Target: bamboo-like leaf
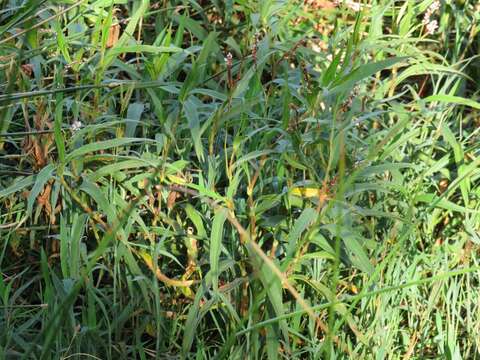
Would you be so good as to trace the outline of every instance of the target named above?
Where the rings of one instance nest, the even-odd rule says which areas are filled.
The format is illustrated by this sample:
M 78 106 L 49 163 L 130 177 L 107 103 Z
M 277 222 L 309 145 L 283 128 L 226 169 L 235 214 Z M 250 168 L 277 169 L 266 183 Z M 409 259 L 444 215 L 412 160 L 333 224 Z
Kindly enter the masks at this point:
M 444 198 L 441 198 L 434 194 L 428 193 L 424 193 L 426 194 L 421 194 L 417 195 L 414 199 L 415 203 L 419 202 L 429 204 L 435 204 L 435 207 L 442 208 L 451 211 L 463 213 L 470 212 L 475 212 L 464 207 L 456 204 Z
M 115 45 L 111 49 L 107 51 L 104 60 L 102 64 L 103 69 L 107 69 L 118 55 L 126 50 L 122 49 L 126 46 L 127 41 L 129 41 L 133 36 L 135 29 L 143 16 L 148 9 L 150 4 L 150 0 L 140 0 L 139 5 L 136 11 L 129 20 L 128 24 L 123 33 Z M 132 51 L 136 48 L 134 47 L 130 50 Z M 119 51 L 121 48 L 123 51 Z
M 122 146 L 136 142 L 145 141 L 145 139 L 133 138 L 120 138 L 116 139 L 101 141 L 84 145 L 79 148 L 74 150 L 65 157 L 67 162 L 92 152 L 109 149 Z
M 204 160 L 204 152 L 203 148 L 200 127 L 200 122 L 196 104 L 195 105 L 194 101 L 190 98 L 184 102 L 184 112 L 186 117 L 188 121 L 188 125 L 190 129 L 193 142 L 196 154 L 198 159 L 203 162 Z
M 395 57 L 390 59 L 382 60 L 377 62 L 365 64 L 358 67 L 351 72 L 347 75 L 341 78 L 335 82 L 333 86 L 329 91 L 330 95 L 338 94 L 351 89 L 358 82 L 375 74 L 380 71 L 388 68 L 394 65 L 404 61 L 408 59 L 407 57 Z
M 55 168 L 54 164 L 49 164 L 42 169 L 38 174 L 35 180 L 34 185 L 28 196 L 27 205 L 27 217 L 31 214 L 34 204 L 37 198 L 44 189 L 46 183 L 52 178 Z
M 311 208 L 306 208 L 295 222 L 292 229 L 289 234 L 287 240 L 287 248 L 286 253 L 288 258 L 292 257 L 296 249 L 298 249 L 298 241 L 300 238 L 302 233 L 315 221 L 318 216 L 318 214 L 315 209 Z
M 135 135 L 136 129 L 140 120 L 142 114 L 144 110 L 145 106 L 143 103 L 135 102 L 137 103 L 133 103 L 128 106 L 126 123 L 125 136 L 128 138 L 133 138 Z
M 223 238 L 224 224 L 226 220 L 227 216 L 227 210 L 223 208 L 216 212 L 213 220 L 212 225 L 210 240 L 209 261 L 210 259 L 210 271 L 212 274 L 212 284 L 214 290 L 218 290 L 219 263 L 221 252 Z
M 437 94 L 429 96 L 423 100 L 426 102 L 437 102 L 449 104 L 460 105 L 466 106 L 477 109 L 480 109 L 480 103 L 474 100 L 461 97 L 457 96 L 442 94 Z
M 12 185 L 0 191 L 0 199 L 8 196 L 30 186 L 31 185 L 35 183 L 37 175 L 32 175 L 19 180 L 15 181 Z

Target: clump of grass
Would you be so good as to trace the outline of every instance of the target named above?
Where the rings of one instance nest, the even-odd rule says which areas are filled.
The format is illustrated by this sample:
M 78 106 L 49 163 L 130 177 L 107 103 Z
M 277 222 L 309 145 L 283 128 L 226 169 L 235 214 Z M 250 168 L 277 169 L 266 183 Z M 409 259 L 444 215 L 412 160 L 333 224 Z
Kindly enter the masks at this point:
M 270 358 L 421 359 L 437 357 L 472 358 L 478 357 L 478 291 L 479 169 L 477 78 L 478 16 L 475 2 L 435 3 L 425 1 L 345 3 L 324 1 L 201 2 L 87 1 L 14 1 L 0 5 L 0 158 L 0 352 L 7 358 Z M 426 12 L 439 28 L 425 27 Z

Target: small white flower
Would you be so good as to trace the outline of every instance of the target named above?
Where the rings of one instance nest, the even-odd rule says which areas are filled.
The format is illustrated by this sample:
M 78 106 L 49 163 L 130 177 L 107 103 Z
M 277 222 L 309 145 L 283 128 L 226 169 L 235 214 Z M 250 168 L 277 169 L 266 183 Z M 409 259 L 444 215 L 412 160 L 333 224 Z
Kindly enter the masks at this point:
M 232 63 L 233 56 L 232 56 L 231 52 L 228 52 L 225 58 L 224 57 L 224 61 L 228 64 L 226 65 L 231 65 Z
M 440 9 L 440 2 L 437 0 L 438 1 L 434 1 L 430 6 L 429 9 L 431 13 L 433 13 Z
M 75 120 L 71 126 L 71 130 L 75 132 L 79 130 L 80 130 L 83 125 L 81 121 Z
M 431 15 L 429 11 L 427 11 L 424 15 L 424 17 L 421 24 L 426 25 L 430 23 L 430 17 Z
M 346 3 L 349 8 L 356 12 L 359 12 L 361 9 L 361 4 L 356 2 L 351 1 L 347 1 L 347 3 Z
M 362 6 L 362 4 L 358 2 L 355 2 L 351 0 L 345 0 L 344 4 L 353 11 L 358 12 L 361 10 Z M 335 6 L 339 6 L 344 2 L 341 0 L 334 0 L 334 4 Z
M 424 17 L 422 21 L 423 25 L 425 25 L 427 26 L 433 22 L 431 19 L 431 18 L 435 12 L 437 12 L 440 8 L 440 2 L 437 0 L 436 0 L 429 6 L 424 15 Z M 432 28 L 436 25 L 431 24 L 433 25 L 430 25 Z M 437 26 L 438 28 L 438 23 Z
M 424 25 L 428 25 L 431 21 L 431 18 L 433 14 L 437 12 L 440 8 L 440 1 L 434 1 L 433 4 L 432 2 L 423 16 L 422 24 Z
M 314 43 L 312 43 L 311 46 L 312 51 L 316 52 L 317 53 L 321 53 L 322 51 L 322 50 L 318 44 Z
M 428 23 L 426 27 L 427 33 L 427 34 L 432 35 L 434 34 L 438 27 L 438 23 L 437 20 L 433 20 Z

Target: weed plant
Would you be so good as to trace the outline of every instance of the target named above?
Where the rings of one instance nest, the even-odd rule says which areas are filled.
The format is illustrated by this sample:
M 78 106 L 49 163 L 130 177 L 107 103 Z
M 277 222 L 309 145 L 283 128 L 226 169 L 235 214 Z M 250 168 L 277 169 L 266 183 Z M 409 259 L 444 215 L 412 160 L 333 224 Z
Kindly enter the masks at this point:
M 480 226 L 479 49 L 480 6 L 477 0 L 403 1 L 369 0 L 365 2 L 316 0 L 210 0 L 2 0 L 0 4 L 0 353 L 4 359 L 473 359 L 480 358 L 479 235 Z

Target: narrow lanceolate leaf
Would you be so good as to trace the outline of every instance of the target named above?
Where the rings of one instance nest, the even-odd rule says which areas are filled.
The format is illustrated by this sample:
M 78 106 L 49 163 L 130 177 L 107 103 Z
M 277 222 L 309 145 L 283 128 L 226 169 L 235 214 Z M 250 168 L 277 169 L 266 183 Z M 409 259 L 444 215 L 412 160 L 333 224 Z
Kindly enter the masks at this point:
M 426 194 L 420 194 L 414 198 L 415 203 L 424 203 L 428 204 L 432 207 L 442 208 L 446 210 L 463 213 L 470 212 L 476 212 L 454 203 L 444 198 L 442 198 L 434 194 L 428 193 Z
M 358 67 L 351 72 L 347 75 L 337 81 L 329 92 L 331 94 L 337 94 L 350 89 L 358 82 L 373 75 L 382 70 L 386 69 L 407 59 L 407 57 L 395 57 L 384 60 L 372 63 L 365 64 Z
M 371 275 L 374 271 L 374 268 L 371 263 L 365 250 L 361 243 L 357 240 L 356 236 L 352 234 L 342 234 L 342 240 L 349 252 L 349 257 L 353 264 L 361 270 Z
M 121 54 L 132 53 L 147 53 L 159 55 L 165 53 L 175 53 L 185 51 L 187 51 L 180 48 L 173 46 L 163 46 L 141 45 L 131 45 L 129 46 L 114 47 L 109 53 L 110 56 L 117 56 Z
M 245 155 L 240 158 L 234 163 L 234 167 L 238 167 L 239 165 L 243 163 L 251 160 L 256 159 L 265 155 L 266 155 L 276 152 L 273 150 L 255 150 L 250 153 Z
M 86 179 L 84 179 L 79 189 L 80 190 L 88 194 L 96 202 L 99 209 L 102 213 L 107 215 L 109 221 L 112 222 L 116 219 L 116 215 L 114 207 L 108 200 L 101 188 L 100 188 L 95 184 Z
M 134 32 L 138 24 L 145 13 L 148 9 L 150 4 L 150 0 L 141 0 L 139 5 L 136 11 L 133 15 L 129 20 L 128 24 L 123 33 L 116 43 L 107 53 L 105 57 L 104 61 L 102 65 L 104 69 L 108 68 L 114 60 L 119 53 L 119 49 L 125 46 L 134 36 Z
M 118 174 L 127 169 L 137 169 L 147 167 L 155 167 L 156 165 L 150 161 L 143 159 L 132 159 L 130 160 L 120 161 L 115 163 L 104 166 L 100 168 L 94 172 L 88 175 L 88 178 L 93 181 L 94 181 L 104 176 L 108 176 L 114 174 Z
M 63 105 L 66 100 L 62 100 L 59 104 L 58 102 L 55 109 L 54 128 L 54 135 L 56 146 L 57 146 L 58 156 L 61 163 L 64 163 L 66 150 L 65 149 L 65 143 L 64 138 L 62 134 L 61 129 L 63 121 Z
M 57 43 L 59 49 L 67 62 L 67 63 L 71 63 L 71 59 L 70 55 L 68 51 L 68 45 L 64 34 L 59 21 L 55 21 L 54 24 L 54 30 L 56 31 Z
M 218 48 L 216 41 L 217 34 L 215 32 L 211 32 L 208 36 L 203 43 L 203 48 L 188 74 L 184 82 L 179 95 L 179 99 L 183 102 L 187 98 L 189 94 L 205 77 L 207 70 L 206 66 L 209 55 L 214 52 L 215 48 Z
M 444 139 L 447 141 L 452 148 L 454 153 L 454 158 L 458 168 L 458 177 L 463 178 L 459 185 L 461 190 L 462 196 L 464 200 L 465 205 L 468 206 L 469 202 L 470 184 L 470 177 L 467 176 L 463 177 L 465 170 L 466 166 L 464 163 L 464 152 L 462 146 L 462 144 L 457 141 L 454 134 L 451 130 L 448 125 L 444 123 L 441 128 Z
M 35 182 L 37 175 L 32 175 L 22 179 L 14 181 L 12 185 L 0 191 L 0 199 L 7 196 L 17 192 L 35 183 Z
M 195 36 L 199 39 L 203 41 L 207 34 L 201 25 L 196 21 L 188 17 L 180 15 L 174 15 L 172 18 L 174 21 L 182 25 L 188 30 Z
M 290 232 L 287 239 L 287 258 L 290 258 L 294 253 L 297 248 L 298 250 L 298 241 L 305 230 L 317 219 L 318 213 L 312 208 L 306 208 L 295 222 L 293 228 Z
M 212 274 L 212 283 L 214 290 L 218 290 L 218 283 L 219 261 L 221 250 L 223 235 L 224 224 L 226 220 L 227 216 L 227 210 L 223 208 L 216 213 L 213 221 L 212 226 L 210 241 L 210 254 L 209 258 L 210 262 L 210 270 Z
M 249 245 L 248 247 L 249 253 L 252 264 L 255 269 L 259 269 L 256 272 L 266 292 L 268 301 L 273 309 L 273 313 L 271 317 L 282 317 L 285 312 L 283 300 L 283 292 L 281 280 L 271 269 Z M 289 346 L 288 327 L 287 323 L 284 321 L 280 321 L 279 324 L 283 337 L 284 343 L 287 347 Z
M 366 240 L 358 234 L 352 231 L 348 228 L 343 228 L 337 224 L 328 224 L 321 227 L 330 232 L 332 238 L 336 238 L 343 242 L 344 246 L 348 253 L 348 257 L 352 264 L 359 269 L 367 273 L 371 274 L 374 270 L 373 266 L 370 261 L 367 253 L 364 247 L 363 243 Z
M 203 297 L 204 293 L 201 286 L 195 295 L 195 299 L 188 313 L 185 325 L 185 332 L 183 337 L 182 346 L 182 358 L 186 358 L 196 337 L 196 331 L 199 323 L 203 315 L 200 313 L 201 309 L 205 311 L 206 305 L 208 304 L 199 305 Z
M 195 227 L 197 232 L 198 236 L 203 237 L 207 237 L 206 232 L 204 227 L 202 218 L 200 214 L 191 204 L 187 204 L 185 208 L 186 213 L 189 219 L 191 220 Z
M 49 164 L 42 169 L 38 174 L 36 178 L 35 183 L 28 197 L 27 204 L 27 215 L 30 215 L 32 211 L 34 203 L 39 194 L 43 191 L 45 185 L 51 178 L 55 167 L 53 164 Z
M 135 136 L 135 132 L 139 122 L 142 114 L 144 110 L 145 106 L 144 104 L 139 102 L 136 102 L 129 105 L 127 112 L 126 126 L 125 135 L 128 139 Z
M 201 136 L 199 114 L 198 116 L 197 107 L 190 96 L 184 103 L 184 112 L 187 119 L 188 123 L 190 129 L 195 150 L 197 157 L 200 161 L 204 161 L 204 153 L 203 149 Z
M 104 150 L 121 146 L 132 143 L 137 142 L 145 141 L 147 139 L 131 138 L 121 138 L 119 139 L 115 139 L 102 141 L 88 144 L 76 149 L 66 156 L 66 160 L 67 162 L 71 160 L 89 153 L 97 151 Z
M 424 99 L 424 101 L 429 102 L 436 102 L 445 103 L 449 104 L 462 105 L 477 109 L 480 109 L 480 102 L 479 102 L 461 97 L 451 95 L 437 94 L 436 95 L 432 95 Z

